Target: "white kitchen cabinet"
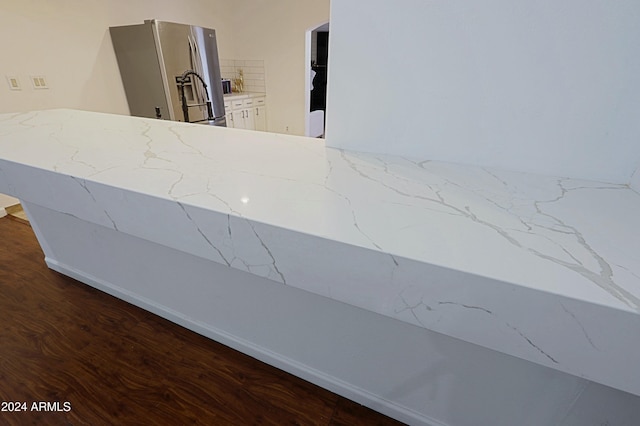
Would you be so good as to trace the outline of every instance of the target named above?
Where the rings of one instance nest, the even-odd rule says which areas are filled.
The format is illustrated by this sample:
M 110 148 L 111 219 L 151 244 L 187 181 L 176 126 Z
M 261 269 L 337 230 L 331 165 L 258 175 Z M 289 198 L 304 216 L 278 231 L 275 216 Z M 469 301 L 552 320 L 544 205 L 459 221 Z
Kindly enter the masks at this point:
M 231 101 L 227 100 L 224 101 L 225 112 L 226 126 L 229 128 L 233 128 L 234 126 L 233 118 L 232 113 L 232 105 Z
M 231 118 L 230 125 L 228 122 L 227 127 L 236 128 L 243 128 L 244 124 L 242 116 L 242 111 L 240 110 L 236 110 L 238 111 L 232 111 L 229 115 Z
M 243 108 L 244 102 L 243 104 L 243 99 L 239 98 L 237 99 L 233 99 L 230 101 L 231 105 L 231 110 L 232 126 L 230 127 L 244 129 L 246 128 L 244 120 L 245 113 Z
M 254 102 L 254 98 L 243 99 L 243 109 L 244 129 L 255 130 L 255 119 Z
M 266 96 L 244 95 L 238 95 L 225 99 L 225 110 L 227 122 L 227 127 L 253 130 L 266 131 Z
M 266 97 L 255 98 L 254 106 L 255 116 L 255 129 L 259 131 L 267 131 L 266 116 Z

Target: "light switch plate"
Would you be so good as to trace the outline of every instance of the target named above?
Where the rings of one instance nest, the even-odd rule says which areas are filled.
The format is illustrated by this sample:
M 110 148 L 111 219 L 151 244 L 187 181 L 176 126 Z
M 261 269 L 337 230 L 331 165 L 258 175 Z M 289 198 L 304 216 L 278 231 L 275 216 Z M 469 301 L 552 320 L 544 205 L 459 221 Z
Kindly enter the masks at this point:
M 44 75 L 33 75 L 32 74 L 31 79 L 34 89 L 48 89 L 49 87 L 47 83 L 46 79 Z
M 13 76 L 7 75 L 6 78 L 8 84 L 10 89 L 12 90 L 16 90 L 17 91 L 22 90 L 19 79 L 17 76 Z

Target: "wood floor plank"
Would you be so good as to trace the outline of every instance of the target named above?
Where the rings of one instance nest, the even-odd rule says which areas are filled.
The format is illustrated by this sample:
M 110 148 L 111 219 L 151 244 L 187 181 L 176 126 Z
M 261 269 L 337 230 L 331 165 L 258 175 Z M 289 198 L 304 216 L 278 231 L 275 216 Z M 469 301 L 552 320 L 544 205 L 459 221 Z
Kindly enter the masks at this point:
M 25 412 L 0 412 L 0 424 L 16 425 L 183 424 L 226 425 L 396 425 L 400 423 L 339 396 L 265 364 L 47 268 L 41 251 L 29 225 L 5 217 L 0 220 L 0 401 L 27 402 L 29 410 Z M 30 411 L 33 401 L 59 402 L 62 411 L 64 402 L 71 403 L 71 410 L 55 412 Z

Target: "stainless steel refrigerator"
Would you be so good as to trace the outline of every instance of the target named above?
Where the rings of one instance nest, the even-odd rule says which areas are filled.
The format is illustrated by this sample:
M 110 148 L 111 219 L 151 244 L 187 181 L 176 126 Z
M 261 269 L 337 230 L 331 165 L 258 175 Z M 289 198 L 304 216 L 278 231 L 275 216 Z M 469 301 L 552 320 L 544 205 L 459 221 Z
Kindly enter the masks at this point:
M 131 114 L 135 116 L 168 119 L 222 126 L 226 126 L 223 94 L 215 30 L 200 27 L 155 20 L 146 20 L 143 24 L 114 27 L 110 27 L 110 33 Z

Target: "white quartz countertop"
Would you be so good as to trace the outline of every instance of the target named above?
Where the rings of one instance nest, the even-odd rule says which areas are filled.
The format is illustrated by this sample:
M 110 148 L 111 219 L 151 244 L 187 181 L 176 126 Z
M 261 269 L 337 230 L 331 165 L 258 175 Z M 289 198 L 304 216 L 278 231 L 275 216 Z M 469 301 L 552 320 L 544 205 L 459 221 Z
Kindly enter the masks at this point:
M 260 97 L 265 97 L 267 93 L 257 92 L 244 92 L 240 93 L 232 92 L 234 93 L 224 94 L 224 100 L 242 99 Z
M 640 394 L 640 372 L 628 370 L 640 360 L 640 195 L 625 185 L 537 175 L 397 157 L 350 152 L 325 147 L 323 140 L 70 110 L 48 111 L 0 115 L 0 191 L 19 197 L 30 197 L 31 191 L 16 181 L 16 164 L 75 178 L 88 192 L 93 184 L 126 190 L 177 203 L 191 221 L 196 221 L 195 209 L 220 213 L 229 220 L 239 218 L 250 224 L 269 260 L 253 264 L 236 249 L 232 256 L 219 245 L 211 259 L 296 287 L 638 394 Z M 109 205 L 101 205 L 115 229 L 122 230 Z M 311 265 L 302 272 L 286 262 L 295 256 L 297 264 Z M 319 275 L 332 273 L 332 281 L 317 285 Z M 268 240 L 279 229 L 285 231 L 271 247 Z M 204 238 L 207 231 L 201 223 L 198 231 Z M 215 247 L 212 233 L 206 241 Z

